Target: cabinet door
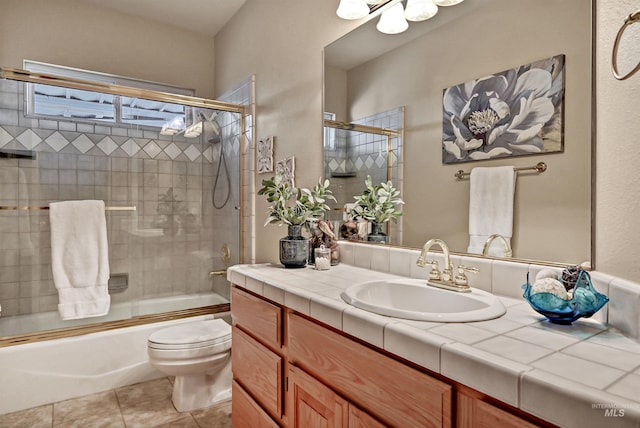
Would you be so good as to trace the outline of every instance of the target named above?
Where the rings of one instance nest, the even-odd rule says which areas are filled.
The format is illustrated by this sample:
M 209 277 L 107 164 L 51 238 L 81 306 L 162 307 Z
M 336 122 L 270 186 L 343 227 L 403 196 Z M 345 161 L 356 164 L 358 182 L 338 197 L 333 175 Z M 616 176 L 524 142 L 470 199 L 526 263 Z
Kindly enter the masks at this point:
M 355 341 L 327 329 L 309 320 L 291 313 L 288 318 L 288 355 L 289 361 L 321 380 L 342 396 L 347 397 L 352 403 L 390 426 L 405 427 L 451 427 L 452 397 L 452 387 L 447 384 L 407 366 Z
M 385 428 L 386 426 L 376 420 L 365 412 L 350 404 L 349 407 L 349 421 L 348 428 Z
M 461 428 L 493 428 L 497 427 L 504 428 L 533 428 L 537 426 L 517 416 L 507 412 L 486 402 L 459 392 L 457 395 L 457 426 Z
M 291 408 L 289 423 L 289 428 L 336 428 L 348 426 L 348 403 L 330 389 L 300 369 L 294 366 L 289 366 L 288 377 L 288 386 Z

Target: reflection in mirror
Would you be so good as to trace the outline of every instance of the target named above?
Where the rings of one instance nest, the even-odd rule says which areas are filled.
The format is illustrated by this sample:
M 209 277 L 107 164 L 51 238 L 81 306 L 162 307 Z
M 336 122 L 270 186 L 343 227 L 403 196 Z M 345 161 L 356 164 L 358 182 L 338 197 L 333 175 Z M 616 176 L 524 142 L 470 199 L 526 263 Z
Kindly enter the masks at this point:
M 401 171 L 403 207 L 401 245 L 418 248 L 431 237 L 443 238 L 455 252 L 466 253 L 469 243 L 469 217 L 470 181 L 456 179 L 455 172 L 462 168 L 468 173 L 477 167 L 511 166 L 522 169 L 544 161 L 549 169 L 543 174 L 525 171 L 517 173 L 514 202 L 512 249 L 515 258 L 566 263 L 579 263 L 591 260 L 591 199 L 592 41 L 591 2 L 580 0 L 557 2 L 534 0 L 484 0 L 462 3 L 454 8 L 442 8 L 433 19 L 412 25 L 404 34 L 389 36 L 376 32 L 374 18 L 325 48 L 324 93 L 325 111 L 335 113 L 337 121 L 350 122 L 401 106 L 406 109 L 403 130 L 403 159 Z M 505 158 L 447 165 L 442 163 L 443 89 L 462 83 L 560 54 L 565 55 L 564 150 L 558 153 Z
M 339 224 L 348 218 L 348 206 L 354 203 L 354 196 L 362 194 L 365 187 L 365 179 L 370 176 L 374 185 L 391 180 L 396 188 L 400 189 L 402 173 L 402 126 L 404 118 L 404 108 L 395 108 L 347 123 L 335 121 L 335 113 L 325 112 L 324 153 L 325 177 L 330 178 L 336 200 L 329 220 L 334 221 L 334 230 L 339 230 Z M 402 244 L 402 216 L 395 222 L 386 222 L 384 228 L 390 238 L 389 243 Z

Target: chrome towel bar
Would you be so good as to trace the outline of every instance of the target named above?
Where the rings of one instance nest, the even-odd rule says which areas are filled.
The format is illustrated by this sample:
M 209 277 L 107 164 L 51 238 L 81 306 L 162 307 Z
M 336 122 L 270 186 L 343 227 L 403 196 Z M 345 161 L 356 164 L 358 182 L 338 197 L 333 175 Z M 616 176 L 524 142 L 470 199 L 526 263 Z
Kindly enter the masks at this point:
M 535 171 L 539 173 L 544 173 L 547 169 L 547 164 L 543 162 L 538 162 L 535 166 L 514 168 L 514 171 Z M 466 172 L 462 170 L 459 170 L 454 174 L 456 178 L 461 179 L 465 177 L 470 175 L 470 172 Z

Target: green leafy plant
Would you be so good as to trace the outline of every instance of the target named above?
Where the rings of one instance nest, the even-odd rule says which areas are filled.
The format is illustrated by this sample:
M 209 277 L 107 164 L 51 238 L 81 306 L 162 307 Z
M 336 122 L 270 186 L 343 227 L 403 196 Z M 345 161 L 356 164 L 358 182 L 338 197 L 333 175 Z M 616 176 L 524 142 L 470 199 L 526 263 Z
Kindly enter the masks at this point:
M 356 220 L 361 219 L 372 222 L 383 223 L 390 220 L 397 221 L 397 218 L 403 213 L 395 208 L 398 206 L 404 204 L 403 200 L 399 197 L 400 193 L 393 185 L 391 181 L 383 182 L 373 187 L 371 176 L 367 176 L 365 183 L 366 188 L 362 195 L 354 197 L 356 204 L 349 212 L 348 215 Z
M 271 205 L 268 211 L 268 217 L 264 225 L 275 223 L 291 225 L 302 225 L 308 227 L 310 222 L 316 221 L 322 218 L 325 212 L 331 208 L 326 204 L 328 200 L 336 201 L 329 187 L 330 183 L 329 180 L 320 181 L 314 188 L 310 190 L 306 188 L 294 188 L 287 182 L 283 181 L 283 176 L 280 172 L 273 177 L 262 181 L 262 188 L 258 191 L 258 195 L 265 195 L 268 201 Z

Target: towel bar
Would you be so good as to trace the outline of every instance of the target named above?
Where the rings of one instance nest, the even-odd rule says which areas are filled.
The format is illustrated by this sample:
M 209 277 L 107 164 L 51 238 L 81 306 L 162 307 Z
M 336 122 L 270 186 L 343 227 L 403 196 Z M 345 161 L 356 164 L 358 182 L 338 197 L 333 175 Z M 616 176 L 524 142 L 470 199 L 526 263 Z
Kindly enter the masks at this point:
M 0 210 L 9 210 L 30 211 L 49 210 L 49 206 L 0 206 Z M 106 206 L 104 211 L 136 211 L 136 206 Z
M 535 166 L 514 168 L 514 171 L 526 171 L 533 170 L 539 173 L 543 173 L 547 170 L 547 166 L 546 163 L 542 162 L 538 162 Z M 456 178 L 461 179 L 462 179 L 466 176 L 470 176 L 470 172 L 464 172 L 464 170 L 459 170 L 454 174 Z

